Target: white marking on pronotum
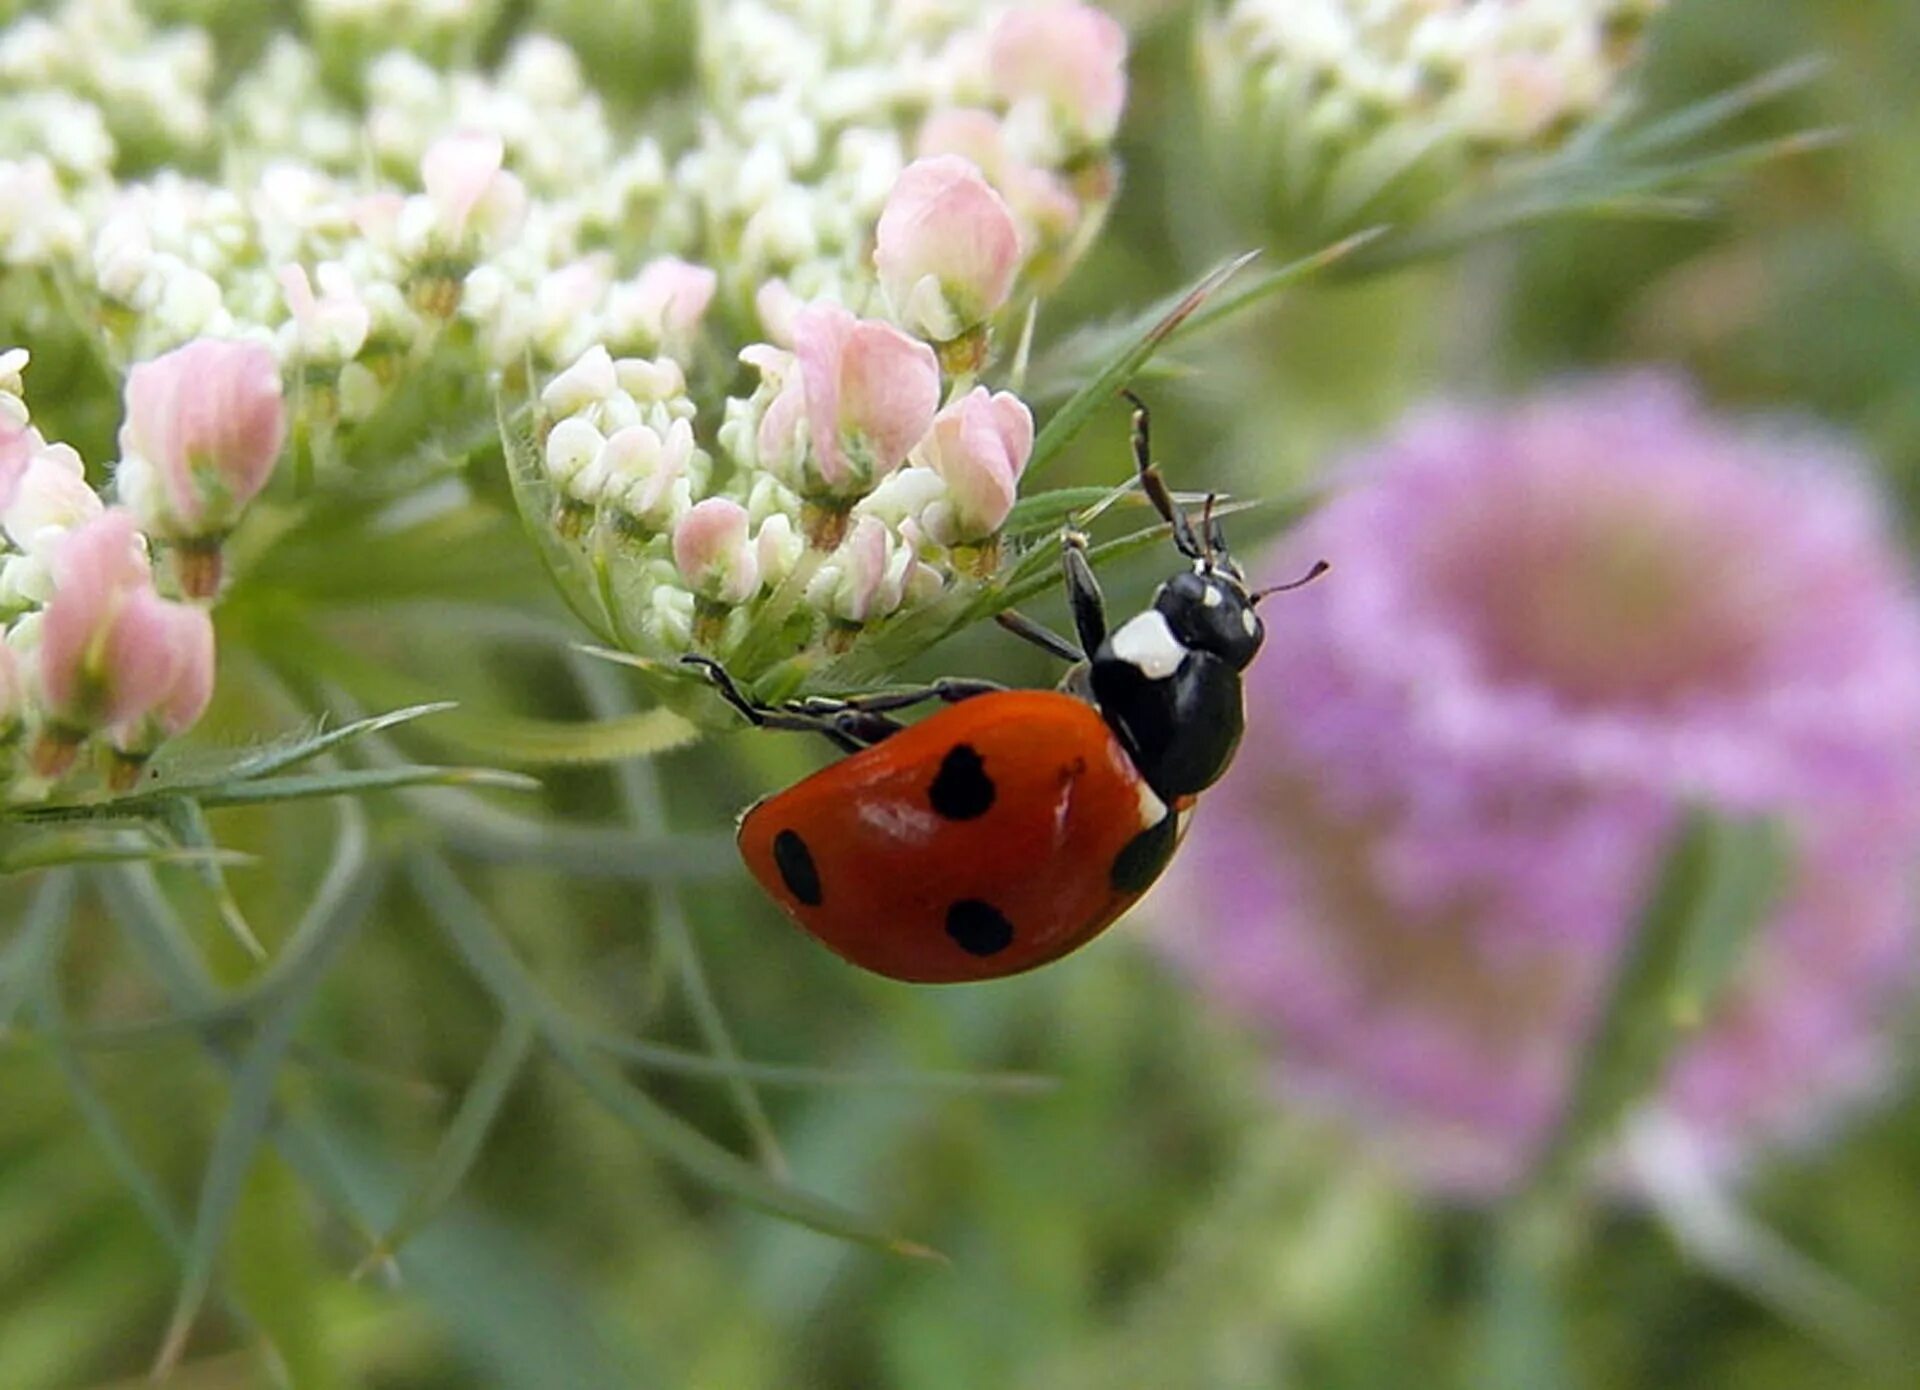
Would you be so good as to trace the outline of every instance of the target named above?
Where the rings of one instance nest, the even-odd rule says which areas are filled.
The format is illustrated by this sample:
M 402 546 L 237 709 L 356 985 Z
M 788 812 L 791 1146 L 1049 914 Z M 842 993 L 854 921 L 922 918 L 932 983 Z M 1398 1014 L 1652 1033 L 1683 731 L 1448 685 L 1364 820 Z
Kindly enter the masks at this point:
M 1150 828 L 1159 824 L 1167 813 L 1167 807 L 1143 778 L 1137 783 L 1142 828 Z
M 1222 593 L 1217 585 L 1210 584 L 1204 589 L 1203 606 L 1210 609 L 1218 607 L 1223 601 Z
M 1171 630 L 1165 618 L 1158 610 L 1148 609 L 1131 619 L 1111 636 L 1111 649 L 1117 659 L 1135 666 L 1149 679 L 1158 680 L 1173 675 L 1188 653 Z
M 1242 610 L 1242 625 L 1249 638 L 1255 634 L 1257 627 L 1257 619 L 1252 608 Z

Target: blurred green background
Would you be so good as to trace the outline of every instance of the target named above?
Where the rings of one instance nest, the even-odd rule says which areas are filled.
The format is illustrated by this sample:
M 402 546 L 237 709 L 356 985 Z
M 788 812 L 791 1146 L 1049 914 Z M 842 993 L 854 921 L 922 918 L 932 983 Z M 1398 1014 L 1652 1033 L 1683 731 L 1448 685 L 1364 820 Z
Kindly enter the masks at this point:
M 738 736 L 619 770 L 557 774 L 541 795 L 562 823 L 630 828 L 555 842 L 543 857 L 475 814 L 459 847 L 494 864 L 472 879 L 556 1001 L 609 1029 L 697 1048 L 702 1033 L 682 987 L 689 939 L 743 1056 L 842 1074 L 758 1091 L 793 1179 L 941 1252 L 921 1261 L 850 1245 L 747 1210 L 689 1181 L 543 1063 L 521 1075 L 458 1197 L 408 1248 L 396 1277 L 345 1278 L 366 1245 L 273 1156 L 250 1172 L 224 1272 L 261 1328 L 212 1306 L 170 1383 L 185 1390 L 273 1383 L 252 1331 L 268 1331 L 298 1385 L 384 1387 L 1015 1388 L 1493 1385 L 1780 1387 L 1920 1384 L 1907 1327 L 1920 1317 L 1920 1115 L 1906 1090 L 1806 1153 L 1774 1157 L 1741 1191 L 1754 1219 L 1806 1257 L 1791 1279 L 1701 1258 L 1643 1212 L 1596 1209 L 1532 1287 L 1499 1294 L 1488 1218 L 1423 1202 L 1351 1143 L 1274 1105 L 1261 1056 L 1179 987 L 1144 946 L 1164 897 L 1061 967 L 988 988 L 922 990 L 857 975 L 786 926 L 743 878 L 728 844 L 733 811 L 821 761 L 803 740 Z M 1920 507 L 1920 9 L 1909 0 L 1680 0 L 1657 27 L 1644 92 L 1660 109 L 1809 53 L 1826 58 L 1824 75 L 1745 134 L 1845 126 L 1841 147 L 1771 163 L 1735 185 L 1711 220 L 1558 224 L 1485 243 L 1445 263 L 1300 291 L 1180 351 L 1186 373 L 1149 382 L 1169 470 L 1248 493 L 1286 495 L 1338 450 L 1437 392 L 1503 390 L 1604 363 L 1678 361 L 1729 405 L 1808 408 L 1866 441 L 1912 524 Z M 189 1210 L 227 1090 L 195 1039 L 176 1033 L 87 1050 L 87 1091 L 31 1036 L 0 1041 L 0 1390 L 142 1383 L 177 1292 L 179 1262 L 82 1112 L 104 1104 L 174 1210 Z M 431 1159 L 500 1022 L 398 877 L 315 1001 L 286 1083 L 365 1211 L 385 1213 Z M 313 696 L 375 707 L 451 689 L 505 711 L 565 717 L 623 698 L 619 680 L 576 664 L 561 611 L 514 632 L 450 621 L 435 594 L 536 594 L 544 582 L 507 516 L 448 542 L 431 567 L 367 542 L 355 584 L 389 564 L 406 601 L 372 609 L 349 594 L 315 609 L 313 633 L 240 601 L 222 622 L 267 655 L 227 671 L 205 741 L 280 727 L 271 653 L 323 639 L 345 652 Z M 1050 309 L 1057 327 L 1145 305 L 1252 241 L 1195 161 L 1187 16 L 1138 5 L 1124 185 L 1108 234 Z M 299 807 L 215 816 L 220 843 L 270 856 L 277 873 L 233 876 L 253 921 L 291 923 L 328 854 L 331 812 Z M 130 947 L 89 900 L 67 996 L 91 1016 L 155 1011 L 116 963 Z M 727 1084 L 657 1072 L 648 1092 L 742 1152 L 757 1142 Z M 1043 684 L 1050 672 L 998 633 L 973 632 L 930 656 L 925 666 Z M 1106 482 L 1126 465 L 1119 411 L 1090 430 L 1057 481 Z M 366 805 L 374 837 L 395 844 L 421 833 L 408 803 Z M 947 1084 L 903 1072 L 1021 1072 L 1045 1086 Z M 1152 561 L 1113 574 L 1116 602 L 1139 599 L 1159 575 Z M 421 756 L 450 756 L 426 725 L 400 742 Z M 373 681 L 378 663 L 405 673 L 418 689 Z M 1246 549 L 1271 521 L 1242 521 Z

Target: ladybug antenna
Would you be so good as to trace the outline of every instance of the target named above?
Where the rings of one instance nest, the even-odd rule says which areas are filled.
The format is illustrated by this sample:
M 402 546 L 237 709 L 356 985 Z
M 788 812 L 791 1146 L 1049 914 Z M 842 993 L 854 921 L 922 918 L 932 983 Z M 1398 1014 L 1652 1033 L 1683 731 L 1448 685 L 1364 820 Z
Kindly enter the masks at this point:
M 1215 508 L 1218 498 L 1218 493 L 1208 492 L 1204 502 L 1201 524 L 1198 533 L 1201 543 L 1205 562 L 1211 569 L 1225 553 L 1224 537 L 1219 522 L 1215 516 Z
M 1184 511 L 1176 506 L 1161 474 L 1151 458 L 1150 437 L 1150 412 L 1139 396 L 1128 388 L 1120 392 L 1134 407 L 1132 422 L 1132 445 L 1139 484 L 1155 508 L 1172 529 L 1174 543 L 1183 556 L 1196 561 L 1207 558 Z
M 1250 601 L 1256 605 L 1263 599 L 1271 595 L 1300 588 L 1314 581 L 1330 569 L 1330 564 L 1323 559 L 1315 562 L 1304 575 L 1294 580 L 1257 591 L 1250 596 Z

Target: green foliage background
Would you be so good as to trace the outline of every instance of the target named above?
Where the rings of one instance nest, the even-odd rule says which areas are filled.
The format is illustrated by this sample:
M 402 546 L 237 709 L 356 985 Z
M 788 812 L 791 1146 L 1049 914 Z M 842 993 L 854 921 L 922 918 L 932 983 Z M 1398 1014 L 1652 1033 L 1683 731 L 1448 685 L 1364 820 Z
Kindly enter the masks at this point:
M 632 714 L 623 675 L 570 650 L 581 634 L 550 591 L 505 497 L 497 456 L 476 469 L 482 505 L 369 538 L 350 514 L 287 539 L 222 615 L 221 701 L 194 741 L 203 750 L 281 734 L 311 707 L 355 714 L 456 695 L 462 707 L 354 743 L 330 767 L 539 764 L 538 791 L 448 788 L 210 812 L 213 841 L 258 859 L 211 877 L 202 865 L 89 872 L 54 989 L 38 921 L 54 879 L 6 878 L 4 999 L 16 1025 L 0 1042 L 0 1388 L 139 1384 L 170 1326 L 185 1270 L 212 1288 L 171 1384 L 429 1387 L 995 1387 L 1900 1386 L 1920 1372 L 1920 1115 L 1907 1088 L 1825 1145 L 1772 1161 L 1740 1193 L 1756 1239 L 1732 1249 L 1688 1247 L 1647 1213 L 1585 1206 L 1492 1217 L 1422 1204 L 1355 1148 L 1272 1105 L 1261 1058 L 1168 980 L 1142 942 L 1182 905 L 1165 897 L 1067 964 L 989 989 L 921 990 L 858 976 L 787 928 L 744 879 L 728 842 L 732 812 L 820 761 L 804 740 L 732 736 L 601 767 L 554 726 Z M 1825 72 L 1739 133 L 1753 139 L 1840 125 L 1840 147 L 1764 163 L 1697 220 L 1556 221 L 1386 275 L 1328 275 L 1166 355 L 1146 382 L 1175 484 L 1292 498 L 1335 451 L 1431 393 L 1495 391 L 1613 362 L 1680 361 L 1729 405 L 1808 407 L 1867 441 L 1910 520 L 1920 514 L 1920 98 L 1911 78 L 1920 11 L 1904 0 L 1681 0 L 1656 32 L 1647 100 L 1668 108 L 1813 53 Z M 1252 243 L 1195 157 L 1185 16 L 1141 17 L 1114 226 L 1049 311 L 1053 333 L 1139 309 Z M 255 968 L 216 924 L 236 909 L 281 957 L 348 851 L 393 868 L 352 881 L 374 904 L 351 940 L 313 923 L 326 968 L 281 979 L 288 1033 L 276 1088 L 245 1086 L 266 1030 L 203 1004 Z M 767 1215 L 668 1159 L 659 1127 L 670 1114 L 938 1259 L 879 1250 Z M 622 1060 L 659 1115 L 598 1104 L 557 1048 L 528 1042 L 543 1007 L 582 1030 L 679 1048 Z M 216 1266 L 199 1269 L 191 1235 L 239 1095 L 273 1103 L 265 1144 L 227 1175 L 232 1214 Z M 673 69 L 672 14 L 594 45 L 608 91 Z M 213 979 L 169 982 L 164 935 L 134 929 L 150 874 L 163 875 Z M 989 627 L 951 640 L 921 664 L 1041 684 L 1051 673 Z M 1119 409 L 1100 414 L 1047 485 L 1107 483 L 1126 467 Z M 473 1165 L 393 1260 L 348 1279 L 423 1180 Z M 448 924 L 465 913 L 511 946 L 525 975 L 504 992 L 479 985 Z M 61 415 L 59 383 L 35 376 L 36 405 L 79 442 L 112 426 Z M 1156 576 L 1148 559 L 1113 572 L 1116 599 L 1139 598 Z M 561 27 L 606 25 L 591 5 L 535 6 Z M 473 1094 L 501 1106 L 484 1134 L 461 1118 Z M 1285 514 L 1279 506 L 1240 519 L 1244 547 Z M 600 726 L 639 747 L 661 730 L 633 723 Z

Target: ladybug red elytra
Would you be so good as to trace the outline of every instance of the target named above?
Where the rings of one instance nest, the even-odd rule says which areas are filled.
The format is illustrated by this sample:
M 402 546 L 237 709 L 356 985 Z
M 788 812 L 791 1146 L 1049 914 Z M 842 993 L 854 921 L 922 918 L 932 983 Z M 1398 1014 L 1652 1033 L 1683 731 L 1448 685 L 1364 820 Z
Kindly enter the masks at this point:
M 849 756 L 748 808 L 739 823 L 738 842 L 747 867 L 770 896 L 808 933 L 857 966 L 906 982 L 939 983 L 997 979 L 1033 969 L 1076 949 L 1118 919 L 1155 882 L 1175 851 L 1193 800 L 1225 772 L 1243 733 L 1242 676 L 1265 636 L 1255 606 L 1268 594 L 1307 582 L 1327 568 L 1322 562 L 1295 583 L 1253 592 L 1229 555 L 1211 501 L 1198 529 L 1175 504 L 1151 458 L 1147 410 L 1130 392 L 1138 483 L 1168 524 L 1187 567 L 1159 586 L 1151 606 L 1112 631 L 1081 533 L 1069 528 L 1062 542 L 1063 569 L 1079 646 L 1014 612 L 1000 615 L 1001 625 L 1074 665 L 1057 691 L 1011 690 L 981 680 L 945 679 L 917 689 L 842 700 L 812 699 L 765 707 L 747 699 L 717 662 L 693 655 L 729 704 L 756 726 L 823 733 Z M 909 727 L 890 713 L 932 699 L 948 706 Z

